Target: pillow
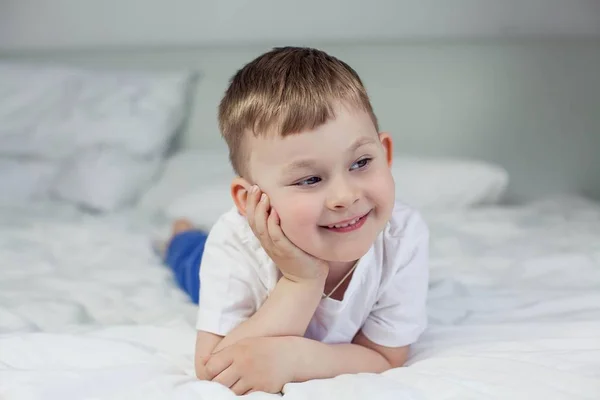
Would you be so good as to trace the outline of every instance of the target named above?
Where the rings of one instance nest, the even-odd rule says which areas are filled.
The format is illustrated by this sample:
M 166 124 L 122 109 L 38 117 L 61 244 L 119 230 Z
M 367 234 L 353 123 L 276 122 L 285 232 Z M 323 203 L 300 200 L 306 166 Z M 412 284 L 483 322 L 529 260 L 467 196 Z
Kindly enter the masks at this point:
M 392 167 L 392 172 L 396 185 L 396 198 L 419 209 L 432 209 L 447 210 L 468 208 L 499 203 L 505 194 L 509 179 L 507 171 L 500 166 L 482 161 L 450 158 L 416 157 L 397 156 Z
M 24 157 L 52 165 L 58 172 L 50 187 L 41 186 L 35 190 L 45 192 L 49 196 L 77 204 L 85 208 L 101 211 L 112 211 L 133 203 L 148 186 L 161 167 L 168 148 L 186 117 L 195 74 L 187 72 L 98 71 L 59 66 L 0 63 L 0 157 Z
M 418 209 L 435 209 L 446 210 L 470 208 L 500 202 L 508 184 L 508 174 L 501 166 L 481 161 L 452 158 L 418 157 L 397 156 L 391 170 L 396 183 L 396 198 Z M 234 206 L 230 194 L 230 183 L 233 176 L 225 153 L 208 152 L 199 150 L 187 150 L 176 155 L 168 161 L 165 173 L 141 202 L 147 207 L 160 210 L 170 218 L 187 217 L 200 226 L 207 228 L 211 227 L 221 214 Z
M 155 73 L 131 71 L 97 71 L 45 65 L 25 65 L 0 62 L 0 154 L 35 156 L 51 159 L 61 159 L 74 154 L 81 149 L 102 145 L 120 147 L 135 155 L 144 155 L 164 153 L 185 115 L 189 84 L 193 75 L 185 72 L 175 73 Z
M 172 220 L 183 218 L 189 219 L 195 225 L 207 231 L 214 225 L 220 216 L 231 209 L 234 205 L 230 192 L 230 188 L 231 180 L 217 180 L 209 183 L 187 193 L 168 204 L 164 211 L 165 216 Z
M 183 150 L 174 154 L 167 159 L 159 178 L 142 196 L 137 206 L 144 210 L 153 212 L 163 211 L 174 202 L 198 188 L 210 187 L 214 184 L 219 185 L 225 182 L 227 194 L 229 197 L 229 185 L 235 175 L 229 161 L 227 152 L 221 151 L 195 150 Z
M 92 149 L 80 153 L 66 161 L 63 165 L 51 187 L 49 195 L 54 198 L 75 204 L 85 209 L 101 212 L 113 211 L 133 205 L 142 191 L 147 188 L 159 170 L 162 161 L 160 156 L 141 158 L 132 157 L 124 151 L 97 149 Z
M 24 201 L 30 201 L 45 197 L 58 171 L 58 167 L 56 164 L 42 160 L 22 158 L 0 158 L 0 201 L 4 203 L 21 203 Z

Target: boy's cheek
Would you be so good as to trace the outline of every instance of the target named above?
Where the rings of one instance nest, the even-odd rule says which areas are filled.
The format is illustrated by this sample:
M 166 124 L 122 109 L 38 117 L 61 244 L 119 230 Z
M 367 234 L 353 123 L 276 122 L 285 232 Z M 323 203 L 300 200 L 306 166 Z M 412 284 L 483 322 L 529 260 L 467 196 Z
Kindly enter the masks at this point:
M 292 223 L 297 226 L 304 225 L 313 225 L 313 220 L 315 220 L 314 212 L 311 208 L 309 204 L 301 199 L 289 200 L 291 201 L 282 202 L 274 205 L 281 218 L 282 224 L 287 223 L 291 224 Z
M 295 204 L 292 202 L 281 206 L 274 206 L 280 217 L 282 230 L 293 242 L 293 239 L 300 239 L 309 233 L 310 229 L 314 227 L 317 222 L 313 213 L 309 208 L 301 206 L 302 202 L 297 202 Z
M 295 198 L 291 196 L 275 192 L 273 192 L 270 196 L 271 203 L 273 208 L 277 211 L 280 217 L 283 226 L 285 222 L 295 218 L 295 213 L 298 212 L 301 207 L 298 207 L 299 199 Z

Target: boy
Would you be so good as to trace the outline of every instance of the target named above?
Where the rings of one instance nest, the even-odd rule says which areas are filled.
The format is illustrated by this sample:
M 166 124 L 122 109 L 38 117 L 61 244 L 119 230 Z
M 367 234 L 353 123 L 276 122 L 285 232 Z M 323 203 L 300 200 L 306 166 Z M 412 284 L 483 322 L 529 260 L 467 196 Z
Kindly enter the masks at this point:
M 220 128 L 230 150 L 230 161 L 238 176 L 230 186 L 235 207 L 212 227 L 202 251 L 194 250 L 194 239 L 187 240 L 187 246 L 175 245 L 180 235 L 188 233 L 192 225 L 179 221 L 166 260 L 185 260 L 186 248 L 196 252 L 192 266 L 201 263 L 195 363 L 198 379 L 217 381 L 241 395 L 253 391 L 279 392 L 287 382 L 333 377 L 344 373 L 379 372 L 404 365 L 410 347 L 425 329 L 428 276 L 428 230 L 419 214 L 394 199 L 394 182 L 389 168 L 392 161 L 392 140 L 386 133 L 379 133 L 377 121 L 360 78 L 346 63 L 316 49 L 287 47 L 275 49 L 255 59 L 234 75 L 219 107 Z

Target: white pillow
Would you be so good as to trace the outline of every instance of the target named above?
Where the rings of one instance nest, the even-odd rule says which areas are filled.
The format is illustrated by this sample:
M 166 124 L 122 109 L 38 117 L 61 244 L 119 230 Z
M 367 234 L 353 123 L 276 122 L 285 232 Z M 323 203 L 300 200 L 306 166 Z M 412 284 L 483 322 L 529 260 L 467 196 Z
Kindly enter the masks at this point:
M 213 192 L 212 185 L 219 187 L 222 183 L 226 183 L 227 189 L 235 175 L 229 162 L 227 152 L 223 151 L 191 150 L 183 150 L 174 154 L 166 160 L 164 168 L 158 180 L 142 196 L 137 206 L 147 211 L 163 211 L 177 200 L 194 191 L 195 188 L 207 188 Z
M 481 161 L 452 158 L 425 158 L 397 156 L 391 171 L 396 183 L 396 198 L 418 209 L 440 209 L 445 210 L 462 209 L 500 202 L 508 184 L 508 174 L 501 166 Z M 220 215 L 231 208 L 233 204 L 230 193 L 230 185 L 233 174 L 229 165 L 226 153 L 217 153 L 198 150 L 187 150 L 176 155 L 168 161 L 165 173 L 141 202 L 145 207 L 160 209 L 170 218 L 185 217 L 206 228 L 211 227 Z
M 57 199 L 70 202 L 87 209 L 103 212 L 108 212 L 133 205 L 142 191 L 148 187 L 160 168 L 162 161 L 160 156 L 141 158 L 132 157 L 124 151 L 108 150 L 100 148 L 83 151 L 63 164 L 50 190 L 50 196 Z
M 187 72 L 98 71 L 59 66 L 0 63 L 0 156 L 32 158 L 61 169 L 51 187 L 40 186 L 34 191 L 43 192 L 50 196 L 75 203 L 83 207 L 100 211 L 112 211 L 133 203 L 148 186 L 160 167 L 167 149 L 186 117 L 191 93 L 196 74 Z
M 35 156 L 51 159 L 61 159 L 74 154 L 81 149 L 100 145 L 120 147 L 136 155 L 163 154 L 185 115 L 189 84 L 196 75 L 186 72 L 167 73 L 131 71 L 97 71 L 46 65 L 28 65 L 8 63 L 0 63 L 0 154 Z
M 509 182 L 508 172 L 500 166 L 482 161 L 452 158 L 416 157 L 397 156 L 392 167 L 392 172 L 396 185 L 396 198 L 419 209 L 436 209 L 445 210 L 471 208 L 477 206 L 496 204 L 502 200 Z
M 212 182 L 202 186 L 198 190 L 193 190 L 182 196 L 176 199 L 167 206 L 163 213 L 170 219 L 173 220 L 180 218 L 185 218 L 190 220 L 197 226 L 206 230 L 210 229 L 221 215 L 231 209 L 234 205 L 230 190 L 231 179 L 227 180 L 221 180 Z
M 57 164 L 48 161 L 24 158 L 0 158 L 0 201 L 4 203 L 19 203 L 39 199 L 45 197 L 59 169 Z

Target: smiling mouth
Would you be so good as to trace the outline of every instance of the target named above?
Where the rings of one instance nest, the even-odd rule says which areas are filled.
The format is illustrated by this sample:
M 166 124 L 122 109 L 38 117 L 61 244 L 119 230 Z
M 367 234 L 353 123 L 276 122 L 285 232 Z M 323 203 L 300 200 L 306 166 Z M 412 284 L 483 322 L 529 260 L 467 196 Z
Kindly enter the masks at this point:
M 361 227 L 364 223 L 371 211 L 370 211 L 360 217 L 357 217 L 351 220 L 341 223 L 329 225 L 321 226 L 323 228 L 331 231 L 338 232 L 347 232 L 355 230 Z

